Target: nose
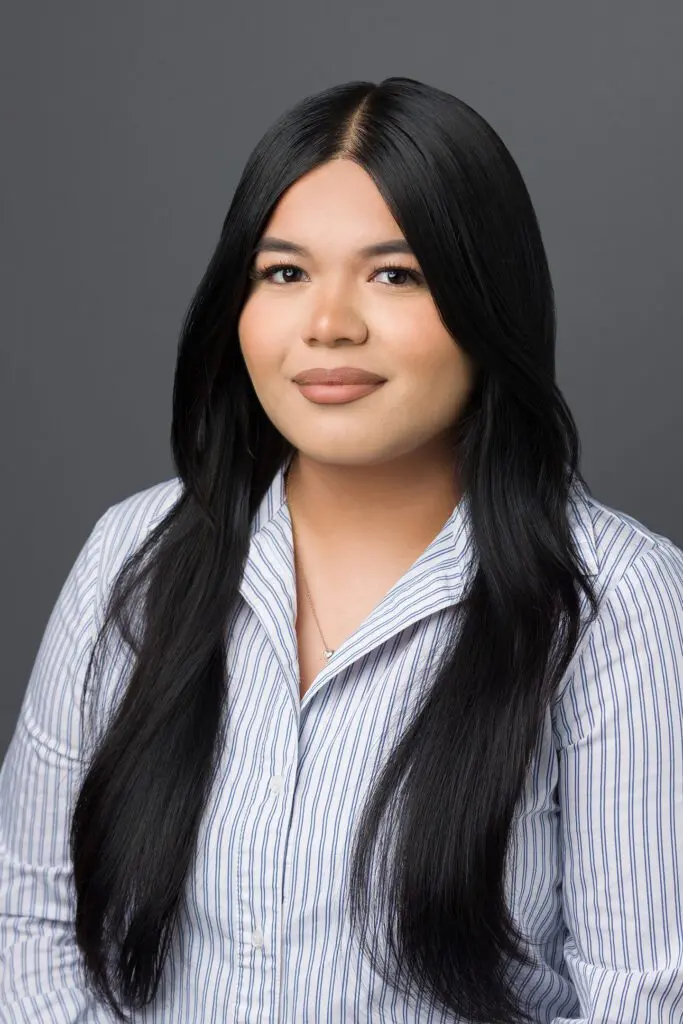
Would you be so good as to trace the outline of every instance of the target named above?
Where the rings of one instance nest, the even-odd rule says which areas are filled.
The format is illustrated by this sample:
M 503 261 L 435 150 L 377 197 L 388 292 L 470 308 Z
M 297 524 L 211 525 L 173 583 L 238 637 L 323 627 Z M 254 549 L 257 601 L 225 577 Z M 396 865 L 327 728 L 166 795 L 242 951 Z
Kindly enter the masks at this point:
M 368 331 L 367 323 L 358 311 L 354 309 L 350 301 L 338 292 L 334 295 L 328 293 L 324 298 L 318 300 L 315 308 L 311 314 L 305 337 L 306 343 L 334 345 L 340 342 L 349 342 L 353 344 L 361 344 L 367 339 Z

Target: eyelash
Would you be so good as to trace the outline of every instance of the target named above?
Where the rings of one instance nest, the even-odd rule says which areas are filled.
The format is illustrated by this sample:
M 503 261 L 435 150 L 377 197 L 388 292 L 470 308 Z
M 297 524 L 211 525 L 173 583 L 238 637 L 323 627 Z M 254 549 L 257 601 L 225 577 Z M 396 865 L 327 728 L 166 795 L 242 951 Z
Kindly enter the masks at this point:
M 260 281 L 268 279 L 270 275 L 282 269 L 289 269 L 302 270 L 294 264 L 283 262 L 279 262 L 260 269 L 255 268 L 251 271 L 250 276 L 253 280 Z M 420 285 L 424 282 L 423 276 L 413 269 L 396 264 L 387 264 L 374 268 L 373 274 L 379 273 L 385 271 L 400 271 L 408 275 L 412 279 L 413 283 Z M 393 285 L 393 287 L 406 287 L 405 283 L 402 285 Z M 296 282 L 284 282 L 287 283 L 298 283 Z

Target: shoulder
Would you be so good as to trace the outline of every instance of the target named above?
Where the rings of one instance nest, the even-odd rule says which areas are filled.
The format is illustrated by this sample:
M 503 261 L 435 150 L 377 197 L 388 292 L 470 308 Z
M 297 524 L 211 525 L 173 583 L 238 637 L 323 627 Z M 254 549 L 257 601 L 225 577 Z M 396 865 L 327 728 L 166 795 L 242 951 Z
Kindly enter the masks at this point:
M 102 544 L 111 557 L 121 551 L 127 553 L 139 545 L 153 528 L 157 525 L 176 503 L 182 492 L 182 483 L 178 477 L 173 477 L 127 496 L 110 506 L 101 518 Z
M 623 511 L 612 507 L 602 502 L 582 487 L 572 492 L 570 521 L 575 539 L 596 586 L 601 604 L 627 574 L 633 574 L 632 566 L 637 568 L 644 561 L 661 559 L 680 564 L 683 553 L 671 539 L 655 531 L 639 520 Z
M 51 757 L 80 759 L 82 738 L 79 708 L 87 667 L 97 633 L 102 624 L 105 603 L 114 575 L 129 555 L 142 543 L 149 532 L 181 494 L 181 482 L 174 478 L 137 492 L 110 506 L 95 522 L 63 582 L 45 627 L 26 690 L 20 717 L 20 727 Z M 116 671 L 111 669 L 112 687 L 116 682 Z
M 589 552 L 598 602 L 596 618 L 584 622 L 574 654 L 557 694 L 556 709 L 573 720 L 572 733 L 583 732 L 587 723 L 593 720 L 597 707 L 627 705 L 635 691 L 643 692 L 648 688 L 663 695 L 666 685 L 672 691 L 683 686 L 683 551 L 671 540 L 624 512 L 605 505 L 583 491 L 576 520 L 577 539 L 582 550 Z
M 174 477 L 128 495 L 107 508 L 94 527 L 91 537 L 97 536 L 98 572 L 101 596 L 127 559 L 140 548 L 153 529 L 171 509 L 182 494 L 182 483 L 179 477 Z

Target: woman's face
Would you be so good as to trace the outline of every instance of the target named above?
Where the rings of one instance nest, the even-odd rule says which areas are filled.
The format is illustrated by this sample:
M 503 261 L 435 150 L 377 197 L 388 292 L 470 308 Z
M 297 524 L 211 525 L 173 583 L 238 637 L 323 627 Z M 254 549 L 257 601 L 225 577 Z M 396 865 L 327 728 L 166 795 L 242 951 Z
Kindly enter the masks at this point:
M 473 383 L 472 363 L 443 325 L 416 259 L 410 252 L 373 256 L 361 254 L 362 247 L 388 241 L 406 242 L 371 177 L 354 162 L 343 158 L 321 166 L 298 180 L 283 194 L 260 239 L 277 238 L 305 248 L 304 254 L 278 249 L 257 252 L 252 268 L 256 272 L 282 262 L 290 269 L 275 269 L 267 279 L 253 281 L 238 323 L 239 342 L 245 363 L 263 410 L 279 432 L 308 459 L 342 465 L 373 464 L 412 454 L 452 459 L 449 435 L 466 402 Z M 344 404 L 316 404 L 306 398 L 291 379 L 305 369 L 355 366 L 382 376 L 387 382 L 367 396 Z

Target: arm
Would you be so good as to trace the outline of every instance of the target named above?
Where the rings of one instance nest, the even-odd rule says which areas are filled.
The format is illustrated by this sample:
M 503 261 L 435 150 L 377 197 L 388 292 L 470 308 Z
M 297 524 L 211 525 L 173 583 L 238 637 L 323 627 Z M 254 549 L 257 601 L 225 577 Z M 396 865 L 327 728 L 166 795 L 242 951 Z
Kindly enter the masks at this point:
M 683 1020 L 683 553 L 665 538 L 636 558 L 606 598 L 556 708 L 559 766 L 558 795 L 561 821 L 562 903 L 567 932 L 564 946 L 565 962 L 580 999 L 583 1024 L 667 1024 Z
M 80 696 L 88 659 L 95 636 L 95 607 L 98 587 L 103 515 L 93 529 L 63 585 L 44 632 L 27 687 L 16 728 L 0 771 L 0 1023 L 17 1024 L 40 1021 L 57 1024 L 94 1019 L 86 1015 L 93 998 L 86 992 L 80 972 L 80 959 L 73 932 L 75 901 L 68 844 L 70 817 L 81 764 Z

